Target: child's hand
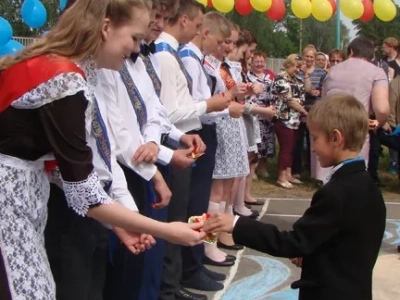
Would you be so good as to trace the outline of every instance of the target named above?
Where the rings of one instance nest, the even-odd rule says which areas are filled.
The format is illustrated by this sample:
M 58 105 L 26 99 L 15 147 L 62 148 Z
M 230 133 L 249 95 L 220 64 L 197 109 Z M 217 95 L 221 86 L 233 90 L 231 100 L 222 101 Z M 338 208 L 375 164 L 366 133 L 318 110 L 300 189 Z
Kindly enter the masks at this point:
M 300 257 L 299 258 L 295 258 L 291 259 L 292 264 L 296 265 L 298 268 L 302 268 L 302 259 L 304 258 Z
M 216 214 L 211 216 L 211 218 L 206 221 L 202 230 L 208 233 L 226 232 L 230 233 L 233 229 L 234 216 L 233 215 L 221 214 Z

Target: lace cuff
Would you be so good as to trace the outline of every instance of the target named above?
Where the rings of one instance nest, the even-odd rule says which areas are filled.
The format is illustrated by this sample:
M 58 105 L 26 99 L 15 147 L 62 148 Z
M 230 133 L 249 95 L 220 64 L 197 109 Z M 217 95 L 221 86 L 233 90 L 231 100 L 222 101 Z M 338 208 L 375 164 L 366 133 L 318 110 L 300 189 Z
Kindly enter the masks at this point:
M 99 180 L 96 172 L 92 171 L 89 175 L 87 179 L 79 182 L 69 182 L 63 181 L 63 188 L 67 201 L 68 206 L 74 210 L 78 214 L 82 216 L 86 215 L 90 207 L 100 204 L 111 204 L 112 200 L 107 194 L 102 187 Z

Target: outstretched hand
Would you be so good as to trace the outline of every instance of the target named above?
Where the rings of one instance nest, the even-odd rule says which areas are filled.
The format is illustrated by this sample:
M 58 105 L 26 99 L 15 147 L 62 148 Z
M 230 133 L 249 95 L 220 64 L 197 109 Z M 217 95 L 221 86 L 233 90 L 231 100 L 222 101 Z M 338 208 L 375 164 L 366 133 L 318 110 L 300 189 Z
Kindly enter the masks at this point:
M 233 228 L 234 217 L 233 215 L 223 214 L 219 214 L 219 213 L 211 216 L 205 223 L 203 227 L 203 231 L 210 233 L 226 232 L 228 233 L 232 232 Z
M 126 246 L 129 251 L 136 255 L 149 249 L 153 246 L 154 246 L 156 242 L 154 238 L 150 235 L 146 234 L 142 234 L 129 231 L 118 227 L 114 227 L 113 230 L 116 234 L 122 243 Z

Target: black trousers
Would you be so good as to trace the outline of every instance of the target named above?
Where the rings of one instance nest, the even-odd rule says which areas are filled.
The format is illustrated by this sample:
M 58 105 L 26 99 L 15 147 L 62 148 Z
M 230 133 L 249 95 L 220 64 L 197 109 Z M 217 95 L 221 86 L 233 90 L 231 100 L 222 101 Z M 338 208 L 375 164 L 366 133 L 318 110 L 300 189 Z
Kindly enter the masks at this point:
M 182 170 L 171 167 L 170 172 L 170 182 L 169 187 L 172 193 L 172 197 L 168 209 L 168 222 L 175 221 L 187 222 L 187 213 L 188 209 L 190 185 L 192 169 L 191 167 Z M 162 300 L 174 300 L 175 298 L 174 294 L 180 289 L 180 282 L 182 275 L 182 269 L 181 246 L 173 244 L 167 242 L 166 244 L 161 285 L 159 299 Z
M 68 208 L 65 197 L 64 192 L 54 184 L 51 184 L 50 197 L 48 207 L 48 219 L 45 234 L 45 246 L 56 285 L 57 300 L 99 300 L 103 299 L 103 290 L 105 282 L 106 270 L 108 254 L 108 231 L 102 224 L 95 220 L 88 217 L 81 217 Z
M 304 168 L 310 173 L 311 160 L 310 153 L 310 141 L 309 132 L 306 123 L 301 122 L 299 126 L 298 133 L 298 137 L 295 148 L 293 152 L 292 174 L 301 174 L 303 170 L 303 162 L 304 164 Z M 304 137 L 306 140 L 306 149 L 304 149 Z
M 216 129 L 215 125 L 204 125 L 198 133 L 207 147 L 204 155 L 196 161 L 196 166 L 192 169 L 192 173 L 190 185 L 190 194 L 188 206 L 188 217 L 192 216 L 201 215 L 207 212 L 209 203 L 211 189 L 212 177 L 215 164 L 215 157 L 217 146 L 217 142 Z M 197 271 L 203 266 L 204 252 L 204 245 L 202 244 L 192 247 L 182 247 L 183 279 L 188 277 Z
M 382 152 L 382 148 L 380 140 L 380 137 L 373 131 L 369 131 L 370 141 L 370 146 L 368 164 L 368 171 L 371 176 L 375 181 L 379 180 L 378 171 L 379 163 L 379 159 Z

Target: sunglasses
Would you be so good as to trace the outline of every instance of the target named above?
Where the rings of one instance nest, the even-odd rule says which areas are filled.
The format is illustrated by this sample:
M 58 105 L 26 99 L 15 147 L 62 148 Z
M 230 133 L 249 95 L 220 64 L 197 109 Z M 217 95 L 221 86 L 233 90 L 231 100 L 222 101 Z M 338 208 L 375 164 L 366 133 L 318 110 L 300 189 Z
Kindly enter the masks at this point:
M 294 59 L 297 60 L 301 60 L 299 61 L 303 60 L 301 56 L 298 56 Z
M 332 63 L 338 63 L 342 62 L 342 60 L 328 60 Z

